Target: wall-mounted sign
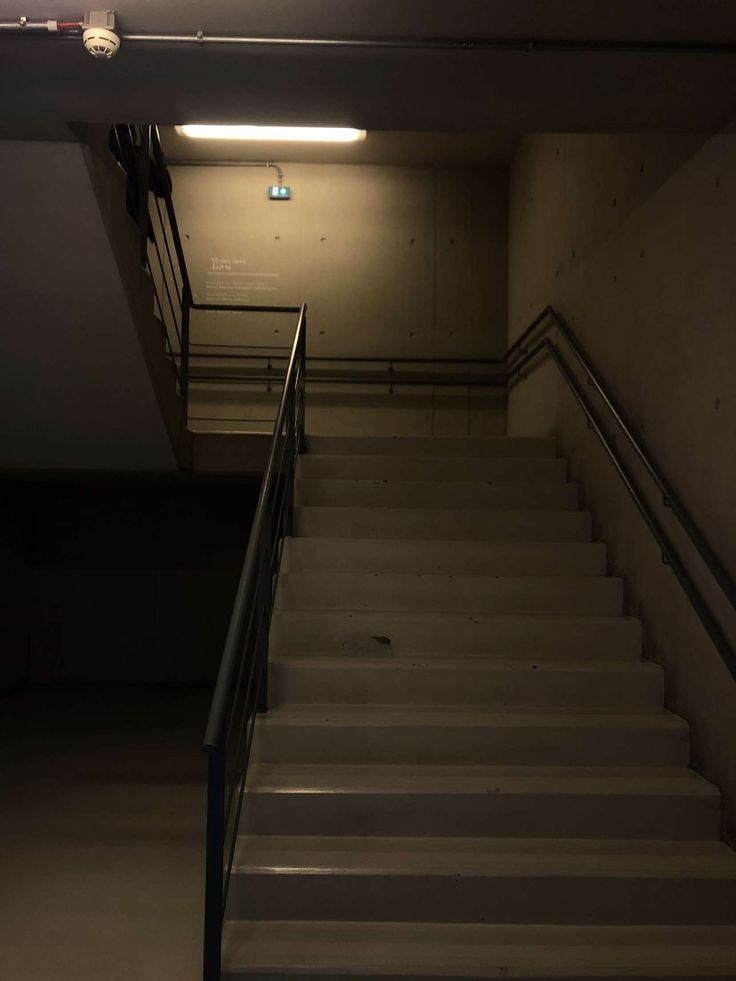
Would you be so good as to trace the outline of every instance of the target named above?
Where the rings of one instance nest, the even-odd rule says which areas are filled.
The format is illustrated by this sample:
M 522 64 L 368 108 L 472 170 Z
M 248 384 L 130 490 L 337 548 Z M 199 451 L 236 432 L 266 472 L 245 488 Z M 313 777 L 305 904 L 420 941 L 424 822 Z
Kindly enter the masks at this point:
M 281 185 L 271 185 L 268 189 L 268 195 L 270 200 L 289 200 L 291 197 L 291 190 L 289 186 Z

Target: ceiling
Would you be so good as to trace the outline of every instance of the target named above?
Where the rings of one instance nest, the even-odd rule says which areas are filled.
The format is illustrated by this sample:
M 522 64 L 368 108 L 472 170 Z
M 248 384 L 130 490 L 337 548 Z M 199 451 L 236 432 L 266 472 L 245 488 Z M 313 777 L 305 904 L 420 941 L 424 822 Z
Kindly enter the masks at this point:
M 97 62 L 84 52 L 80 41 L 49 37 L 1 38 L 0 43 L 0 86 L 7 95 L 0 107 L 0 136 L 65 138 L 67 121 L 240 122 L 292 124 L 352 125 L 374 131 L 490 132 L 487 150 L 498 139 L 497 152 L 521 133 L 531 131 L 711 131 L 736 113 L 736 56 L 729 54 L 505 51 L 309 48 L 125 42 L 112 62 Z M 736 41 L 736 3 L 732 0 L 545 0 L 278 0 L 209 0 L 119 0 L 114 5 L 122 33 L 212 33 L 266 36 L 315 37 L 582 39 L 644 41 Z M 18 16 L 78 18 L 86 5 L 77 0 L 0 1 L 0 20 L 15 20 Z
M 223 163 L 252 160 L 267 160 L 283 163 L 296 162 L 307 163 L 464 166 L 469 167 L 504 167 L 510 162 L 516 142 L 514 135 L 509 133 L 370 131 L 364 141 L 346 144 L 304 144 L 284 142 L 252 142 L 194 139 L 181 135 L 171 125 L 160 129 L 161 140 L 168 160 L 171 164 L 181 163 L 212 162 Z
M 607 3 L 602 0 L 279 0 L 278 5 L 271 0 L 155 0 L 118 0 L 113 4 L 125 32 L 191 32 L 201 28 L 211 33 L 338 36 L 342 35 L 367 36 L 396 35 L 430 37 L 434 36 L 561 37 L 566 36 L 639 39 L 648 38 L 695 39 L 723 40 L 725 34 L 736 32 L 736 13 L 732 0 L 618 0 Z M 79 0 L 35 0 L 32 4 L 2 0 L 0 11 L 5 19 L 14 10 L 33 16 L 75 17 Z M 78 10 L 90 7 L 85 1 Z

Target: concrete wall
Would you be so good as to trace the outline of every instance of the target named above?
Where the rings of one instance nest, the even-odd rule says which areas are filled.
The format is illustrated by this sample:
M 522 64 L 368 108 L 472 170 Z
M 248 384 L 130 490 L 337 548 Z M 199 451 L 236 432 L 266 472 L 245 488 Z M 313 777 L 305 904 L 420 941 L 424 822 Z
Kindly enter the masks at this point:
M 27 681 L 29 666 L 31 573 L 28 559 L 27 536 L 22 507 L 14 494 L 5 487 L 0 492 L 0 622 L 2 626 L 2 655 L 0 659 L 0 694 L 4 694 L 21 686 Z
M 505 348 L 507 268 L 506 256 L 507 178 L 504 171 L 409 167 L 284 164 L 285 182 L 292 188 L 292 201 L 268 201 L 266 188 L 277 180 L 273 170 L 255 168 L 179 167 L 172 168 L 176 208 L 185 243 L 195 299 L 208 302 L 309 304 L 309 353 L 313 356 L 498 357 Z M 441 390 L 382 387 L 363 389 L 311 388 L 308 427 L 311 431 L 436 432 L 498 431 L 503 422 L 490 389 Z M 200 314 L 193 317 L 192 338 L 195 344 L 242 344 L 271 347 L 289 344 L 294 317 Z M 242 389 L 195 385 L 192 416 L 217 416 L 232 428 L 232 419 L 247 418 L 247 428 L 258 429 L 257 420 L 273 414 L 265 387 L 250 387 L 245 398 Z
M 689 137 L 533 136 L 522 141 L 512 168 L 510 205 L 510 339 L 514 338 L 542 305 L 552 302 L 565 316 L 660 465 L 730 569 L 736 572 L 736 525 L 733 520 L 733 488 L 736 477 L 736 333 L 734 329 L 733 229 L 736 225 L 736 136 L 724 134 L 708 139 Z M 597 533 L 611 545 L 611 570 L 625 576 L 628 609 L 643 619 L 647 655 L 666 666 L 668 705 L 692 722 L 694 765 L 722 788 L 727 798 L 727 832 L 733 839 L 736 826 L 736 687 L 669 570 L 661 564 L 658 549 L 549 362 L 513 391 L 509 405 L 509 430 L 511 434 L 555 433 L 595 516 Z M 659 507 L 664 522 L 731 636 L 736 640 L 736 622 L 668 513 Z M 660 504 L 650 484 L 643 482 L 653 503 Z
M 0 289 L 3 307 L 3 328 L 0 334 L 0 468 L 121 469 L 174 469 L 176 464 L 107 232 L 94 193 L 80 144 L 0 141 L 0 172 L 3 184 L 3 219 L 0 225 Z M 119 218 L 125 221 L 124 196 L 120 193 Z
M 214 683 L 252 519 L 258 485 L 251 481 L 151 481 L 41 482 L 15 484 L 23 499 L 28 531 L 31 584 L 29 681 L 36 684 L 78 683 L 196 685 Z

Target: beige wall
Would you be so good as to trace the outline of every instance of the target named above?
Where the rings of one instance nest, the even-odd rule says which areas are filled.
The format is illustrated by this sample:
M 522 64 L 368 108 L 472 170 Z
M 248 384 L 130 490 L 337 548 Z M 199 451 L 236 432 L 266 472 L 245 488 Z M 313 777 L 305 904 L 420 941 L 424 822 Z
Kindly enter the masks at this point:
M 275 304 L 309 303 L 309 353 L 314 356 L 498 357 L 505 348 L 507 269 L 506 255 L 507 177 L 504 171 L 409 167 L 284 164 L 285 181 L 292 189 L 292 201 L 268 201 L 265 188 L 276 180 L 275 171 L 262 168 L 174 167 L 173 172 L 175 200 L 196 300 Z M 355 402 L 355 390 L 312 389 L 308 428 L 321 433 L 359 429 L 375 432 L 496 431 L 504 422 L 490 391 L 438 392 L 372 387 Z M 192 341 L 267 346 L 289 344 L 294 318 L 201 314 L 193 316 Z M 259 428 L 254 421 L 271 415 L 265 391 L 251 388 L 248 399 L 238 390 L 196 385 L 191 414 L 249 419 L 247 428 Z M 361 409 L 370 395 L 370 410 Z
M 733 488 L 736 481 L 736 333 L 734 329 L 734 228 L 736 224 L 736 136 L 721 135 L 708 139 L 685 137 L 534 136 L 523 140 L 512 169 L 510 205 L 510 338 L 514 338 L 539 307 L 551 302 L 563 312 L 660 465 L 730 569 L 736 571 L 736 525 L 733 520 Z M 610 544 L 611 570 L 625 576 L 628 608 L 644 621 L 646 654 L 666 666 L 668 705 L 692 722 L 694 765 L 720 786 L 728 798 L 728 832 L 733 838 L 736 822 L 736 686 L 718 656 L 597 443 L 548 362 L 514 390 L 509 402 L 509 430 L 512 434 L 555 433 L 562 453 L 570 456 L 572 476 L 581 482 L 600 536 Z M 643 485 L 735 641 L 736 622 L 649 484 Z

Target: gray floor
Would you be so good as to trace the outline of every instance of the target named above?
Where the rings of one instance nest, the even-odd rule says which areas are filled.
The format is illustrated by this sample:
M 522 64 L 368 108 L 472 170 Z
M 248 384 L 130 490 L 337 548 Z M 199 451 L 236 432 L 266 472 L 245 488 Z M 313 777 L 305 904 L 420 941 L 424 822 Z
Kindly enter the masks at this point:
M 201 939 L 205 797 L 204 758 L 199 750 L 210 696 L 207 691 L 130 688 L 28 688 L 0 700 L 0 977 L 22 981 L 149 981 L 187 981 L 201 977 Z

